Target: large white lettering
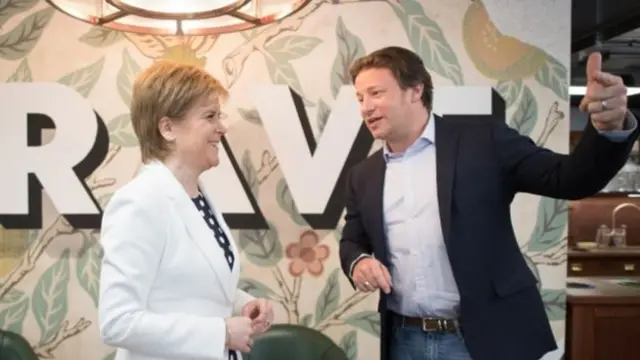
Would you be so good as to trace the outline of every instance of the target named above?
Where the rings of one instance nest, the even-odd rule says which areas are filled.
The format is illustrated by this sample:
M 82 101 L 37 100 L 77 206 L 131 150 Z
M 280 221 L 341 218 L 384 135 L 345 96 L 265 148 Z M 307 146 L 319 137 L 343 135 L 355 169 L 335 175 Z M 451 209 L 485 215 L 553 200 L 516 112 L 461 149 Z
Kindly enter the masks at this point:
M 290 189 L 294 201 L 300 212 L 306 214 L 323 214 L 331 195 L 334 191 L 339 176 L 342 171 L 355 139 L 362 126 L 360 111 L 353 87 L 344 85 L 336 98 L 326 125 L 316 148 L 312 151 L 306 139 L 300 114 L 302 110 L 297 107 L 289 87 L 282 85 L 260 85 L 253 88 L 253 99 L 260 114 L 266 132 L 278 159 L 279 165 Z M 470 87 L 443 87 L 436 90 L 434 98 L 434 112 L 441 115 L 492 115 L 492 88 L 485 86 L 472 86 Z
M 25 226 L 32 226 L 41 223 L 41 208 L 33 209 L 30 197 L 39 197 L 35 203 L 40 204 L 40 187 L 44 188 L 55 206 L 62 215 L 95 216 L 99 221 L 101 208 L 88 191 L 83 180 L 99 163 L 105 156 L 107 143 L 102 142 L 102 155 L 96 148 L 100 125 L 104 127 L 103 121 L 98 120 L 91 106 L 79 93 L 68 87 L 55 83 L 13 83 L 0 85 L 0 107 L 2 111 L 0 151 L 0 157 L 4 172 L 0 178 L 0 221 L 6 227 L 13 227 L 10 216 L 22 216 Z M 43 145 L 41 141 L 41 130 L 48 127 L 55 127 L 55 134 L 50 142 Z M 91 227 L 98 225 L 97 221 L 89 221 Z M 34 181 L 38 181 L 42 186 L 35 186 Z M 32 193 L 35 188 L 38 194 Z
M 3 140 L 0 144 L 0 155 L 3 165 L 3 175 L 0 179 L 0 222 L 7 228 L 38 228 L 41 223 L 41 189 L 45 189 L 57 209 L 76 227 L 99 228 L 101 209 L 82 180 L 86 177 L 104 160 L 108 146 L 108 136 L 105 125 L 86 100 L 72 89 L 55 83 L 0 84 L 0 106 L 3 110 L 0 126 Z M 294 202 L 300 212 L 313 228 L 335 228 L 344 207 L 343 191 L 346 174 L 351 167 L 368 155 L 373 139 L 362 122 L 354 90 L 351 86 L 344 86 L 336 98 L 321 136 L 316 145 L 302 100 L 285 85 L 256 85 L 252 90 L 253 102 L 256 107 Z M 267 228 L 266 221 L 227 139 L 224 139 L 220 166 L 203 174 L 203 182 L 232 228 Z M 467 116 L 488 115 L 504 118 L 504 110 L 495 109 L 499 95 L 489 87 L 444 87 L 435 89 L 434 112 L 442 116 L 451 115 Z M 40 138 L 41 128 L 56 128 L 53 140 L 43 145 Z
M 453 115 L 468 115 L 472 116 L 483 115 L 492 115 L 494 110 L 499 111 L 499 109 L 493 109 L 497 105 L 495 100 L 500 100 L 494 97 L 499 96 L 490 86 L 445 86 L 434 89 L 434 100 L 433 105 L 435 114 L 442 116 Z M 503 113 L 497 115 L 504 117 Z
M 305 110 L 296 108 L 289 86 L 260 85 L 253 88 L 253 99 L 262 120 L 264 127 L 278 160 L 279 166 L 288 185 L 295 203 L 301 213 L 312 214 L 323 213 L 355 139 L 362 125 L 359 108 L 353 89 L 345 86 L 339 91 L 321 136 L 313 152 L 303 131 L 299 112 Z
M 223 141 L 223 148 L 220 152 L 220 161 L 219 165 L 203 173 L 201 177 L 202 185 L 215 201 L 215 205 L 224 214 L 225 220 L 230 228 L 235 229 L 243 228 L 256 229 L 262 229 L 269 228 L 266 220 L 252 192 L 249 184 L 242 172 L 242 168 L 233 153 L 226 138 Z
M 209 170 L 202 174 L 201 178 L 204 188 L 216 201 L 216 205 L 224 213 L 253 214 L 255 211 L 251 201 L 247 195 L 247 191 L 233 165 L 226 148 L 220 152 L 220 164 L 216 167 Z

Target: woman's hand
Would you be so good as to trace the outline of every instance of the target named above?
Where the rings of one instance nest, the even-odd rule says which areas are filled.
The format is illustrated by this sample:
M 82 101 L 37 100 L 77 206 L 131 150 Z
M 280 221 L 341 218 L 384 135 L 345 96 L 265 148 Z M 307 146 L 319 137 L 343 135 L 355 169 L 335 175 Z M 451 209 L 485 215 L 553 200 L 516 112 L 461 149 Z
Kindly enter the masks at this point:
M 253 344 L 252 334 L 254 334 L 252 320 L 246 316 L 239 316 L 225 319 L 226 329 L 227 332 L 225 346 L 231 350 L 237 350 L 245 353 L 249 353 Z
M 271 304 L 265 299 L 258 299 L 250 301 L 242 308 L 241 315 L 251 319 L 254 333 L 258 334 L 266 332 L 270 327 L 273 320 L 273 310 Z

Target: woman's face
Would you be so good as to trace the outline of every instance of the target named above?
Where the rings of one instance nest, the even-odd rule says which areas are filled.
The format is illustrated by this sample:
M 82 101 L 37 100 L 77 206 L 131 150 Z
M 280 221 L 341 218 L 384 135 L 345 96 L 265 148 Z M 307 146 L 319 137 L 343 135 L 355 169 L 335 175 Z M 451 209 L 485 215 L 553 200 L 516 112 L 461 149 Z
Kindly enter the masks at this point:
M 166 134 L 162 134 L 171 142 L 173 147 L 171 156 L 175 156 L 182 162 L 192 168 L 199 171 L 204 171 L 219 164 L 219 149 L 221 139 L 227 130 L 222 123 L 222 115 L 220 107 L 220 99 L 216 96 L 211 96 L 200 101 L 194 104 L 192 108 L 188 110 L 184 118 L 179 121 L 169 121 L 169 124 L 161 125 L 161 133 L 164 130 Z

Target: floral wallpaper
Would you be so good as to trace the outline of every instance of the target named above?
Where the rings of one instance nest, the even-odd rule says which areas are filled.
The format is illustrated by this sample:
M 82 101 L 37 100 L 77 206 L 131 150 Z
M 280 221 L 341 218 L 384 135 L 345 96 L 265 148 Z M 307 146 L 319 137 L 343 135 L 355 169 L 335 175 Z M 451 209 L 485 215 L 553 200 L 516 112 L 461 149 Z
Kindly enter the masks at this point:
M 348 66 L 355 58 L 386 45 L 408 46 L 421 55 L 437 86 L 450 85 L 492 85 L 506 100 L 508 124 L 539 144 L 564 153 L 568 148 L 568 85 L 569 31 L 553 35 L 566 46 L 567 56 L 561 59 L 545 50 L 499 30 L 492 20 L 510 13 L 488 13 L 485 1 L 391 0 L 313 0 L 306 8 L 277 24 L 238 33 L 219 36 L 166 37 L 113 32 L 76 21 L 37 0 L 0 0 L 0 82 L 57 82 L 76 90 L 90 102 L 107 125 L 110 142 L 106 160 L 85 180 L 88 187 L 104 207 L 115 190 L 130 179 L 141 164 L 128 113 L 132 81 L 140 70 L 159 59 L 177 59 L 204 67 L 226 84 L 235 98 L 228 111 L 229 143 L 270 226 L 267 230 L 233 229 L 243 260 L 241 287 L 256 295 L 273 299 L 278 322 L 299 323 L 324 332 L 343 348 L 350 359 L 378 358 L 379 321 L 376 309 L 378 295 L 353 291 L 339 268 L 338 244 L 342 219 L 335 230 L 314 229 L 297 210 L 256 108 L 242 95 L 256 82 L 285 84 L 302 97 L 317 140 L 321 137 L 340 87 L 349 84 Z M 41 359 L 63 359 L 110 360 L 115 350 L 101 344 L 97 330 L 98 277 L 100 266 L 99 230 L 74 229 L 44 195 L 42 229 L 0 229 L 0 328 L 24 334 Z M 559 342 L 564 340 L 567 202 L 519 194 L 512 207 L 516 232 L 523 253 L 539 282 L 549 318 Z M 568 19 L 570 7 L 557 7 L 561 11 Z

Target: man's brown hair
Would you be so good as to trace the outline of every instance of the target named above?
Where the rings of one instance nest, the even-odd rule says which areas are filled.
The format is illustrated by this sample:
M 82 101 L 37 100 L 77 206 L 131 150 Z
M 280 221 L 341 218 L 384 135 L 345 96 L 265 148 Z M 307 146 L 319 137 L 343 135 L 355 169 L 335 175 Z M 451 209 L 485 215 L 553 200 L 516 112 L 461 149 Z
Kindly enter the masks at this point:
M 159 130 L 159 122 L 164 116 L 176 121 L 182 120 L 188 111 L 199 101 L 212 96 L 216 96 L 223 100 L 228 98 L 228 92 L 220 82 L 205 70 L 196 66 L 168 60 L 155 62 L 136 77 L 132 89 L 132 98 L 130 108 L 132 126 L 139 142 L 143 163 L 155 158 L 163 159 L 169 151 L 168 145 Z
M 433 86 L 430 74 L 426 71 L 422 59 L 414 52 L 405 48 L 394 46 L 380 49 L 356 60 L 350 68 L 350 74 L 352 82 L 354 82 L 359 73 L 365 70 L 373 68 L 385 68 L 391 71 L 398 83 L 401 89 L 406 89 L 423 83 L 423 87 L 422 102 L 430 112 L 432 108 L 433 98 Z

